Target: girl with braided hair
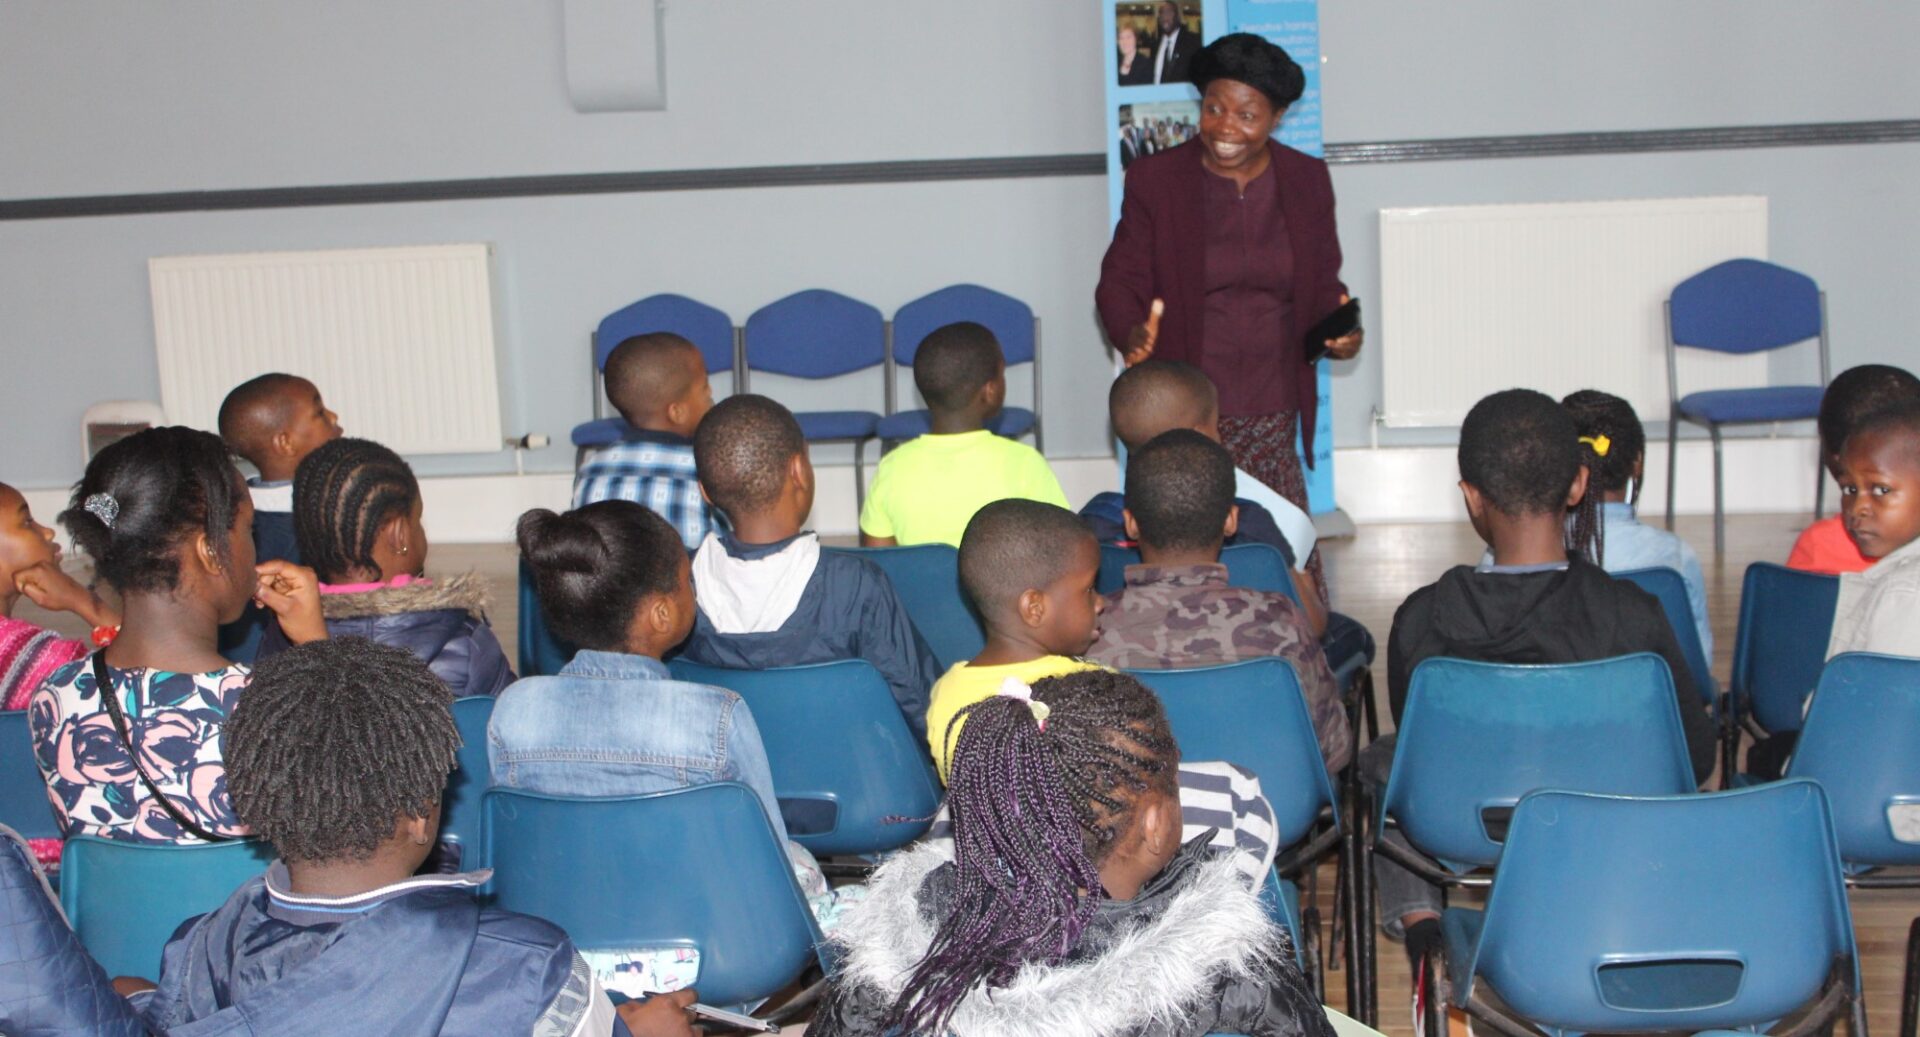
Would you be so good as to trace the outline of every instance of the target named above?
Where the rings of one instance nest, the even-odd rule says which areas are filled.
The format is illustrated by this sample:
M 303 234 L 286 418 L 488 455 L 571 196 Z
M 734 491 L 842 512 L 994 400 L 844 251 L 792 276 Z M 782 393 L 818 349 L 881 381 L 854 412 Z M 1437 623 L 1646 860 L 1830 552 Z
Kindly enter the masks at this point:
M 332 636 L 359 636 L 411 651 L 451 687 L 457 697 L 499 694 L 516 676 L 487 620 L 488 599 L 483 578 L 471 572 L 433 581 L 423 577 L 428 549 L 420 487 L 409 465 L 389 448 L 367 439 L 337 438 L 316 448 L 299 464 L 294 477 L 293 506 L 294 530 L 301 556 L 319 574 L 322 609 Z M 286 649 L 286 641 L 269 631 L 262 640 L 258 657 L 264 659 Z
M 1209 852 L 1205 835 L 1183 846 L 1176 780 L 1179 753 L 1160 702 L 1133 677 L 1108 671 L 1084 671 L 1025 685 L 1011 679 L 999 694 L 963 708 L 949 778 L 953 842 L 930 841 L 896 855 L 873 874 L 867 901 L 853 908 L 834 939 L 844 954 L 841 970 L 810 1030 L 815 1037 L 1011 1037 L 1015 1035 L 1173 1037 L 1231 1031 L 1255 1037 L 1330 1037 L 1331 1027 L 1300 974 L 1285 935 L 1271 923 L 1230 856 Z
M 1644 483 L 1645 431 L 1630 402 L 1598 390 L 1580 390 L 1560 401 L 1578 430 L 1583 462 L 1589 473 L 1587 491 L 1581 503 L 1573 509 L 1569 530 L 1570 550 L 1582 554 L 1612 573 L 1648 568 L 1669 568 L 1681 573 L 1703 652 L 1711 659 L 1712 640 L 1701 566 L 1693 549 L 1676 534 L 1641 523 L 1637 517 L 1637 500 Z

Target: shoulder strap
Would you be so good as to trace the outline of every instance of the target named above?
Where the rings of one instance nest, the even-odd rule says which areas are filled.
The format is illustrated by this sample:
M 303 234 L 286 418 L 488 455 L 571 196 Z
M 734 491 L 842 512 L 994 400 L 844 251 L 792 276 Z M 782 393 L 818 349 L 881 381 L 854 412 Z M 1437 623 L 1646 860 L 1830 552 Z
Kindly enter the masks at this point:
M 233 837 L 212 833 L 183 814 L 170 798 L 160 791 L 141 763 L 140 754 L 131 739 L 129 726 L 118 700 L 102 649 L 92 654 L 91 665 L 103 703 L 127 752 L 132 766 L 150 796 L 181 829 L 201 840 L 212 842 L 230 841 Z

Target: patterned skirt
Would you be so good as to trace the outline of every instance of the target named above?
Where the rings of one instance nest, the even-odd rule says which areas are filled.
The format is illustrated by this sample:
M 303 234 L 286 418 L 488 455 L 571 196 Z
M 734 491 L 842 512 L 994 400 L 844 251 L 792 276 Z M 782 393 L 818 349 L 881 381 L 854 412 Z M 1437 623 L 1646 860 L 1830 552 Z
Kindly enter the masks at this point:
M 1265 415 L 1246 417 L 1220 416 L 1219 427 L 1223 442 L 1236 465 L 1306 512 L 1308 505 L 1304 474 L 1296 446 L 1299 417 L 1297 411 L 1287 410 Z M 1323 607 L 1329 603 L 1329 594 L 1317 545 L 1306 563 L 1307 570 L 1314 578 Z

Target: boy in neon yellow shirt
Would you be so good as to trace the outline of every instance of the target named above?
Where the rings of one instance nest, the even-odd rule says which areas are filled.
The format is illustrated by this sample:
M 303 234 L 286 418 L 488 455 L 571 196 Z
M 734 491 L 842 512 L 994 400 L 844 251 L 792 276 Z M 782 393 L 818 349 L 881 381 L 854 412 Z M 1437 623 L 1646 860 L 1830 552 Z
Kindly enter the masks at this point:
M 958 552 L 961 585 L 980 613 L 987 632 L 986 646 L 973 660 L 955 664 L 932 687 L 928 719 L 929 748 L 944 783 L 948 757 L 963 724 L 953 722 L 961 709 L 996 694 L 1009 676 L 1029 685 L 1040 678 L 1102 668 L 1079 659 L 1097 636 L 1101 598 L 1094 589 L 1099 566 L 1099 544 L 1080 517 L 1057 505 L 1009 498 L 985 505 L 968 522 Z
M 975 322 L 959 322 L 934 330 L 920 345 L 913 368 L 915 384 L 928 406 L 931 431 L 890 451 L 880 462 L 860 516 L 862 546 L 882 546 L 942 543 L 958 545 L 969 520 L 985 503 L 1008 498 L 1025 498 L 1066 507 L 1065 493 L 1042 455 L 1030 446 L 995 434 L 986 427 L 1002 409 L 1006 389 L 1004 353 L 990 330 Z

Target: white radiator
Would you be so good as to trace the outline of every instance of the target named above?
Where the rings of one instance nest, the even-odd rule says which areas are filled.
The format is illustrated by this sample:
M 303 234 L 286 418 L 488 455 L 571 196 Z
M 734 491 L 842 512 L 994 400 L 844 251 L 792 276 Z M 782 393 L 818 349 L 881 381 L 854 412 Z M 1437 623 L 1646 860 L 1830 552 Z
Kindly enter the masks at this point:
M 161 257 L 148 261 L 162 402 L 169 421 L 215 431 L 219 405 L 231 387 L 270 370 L 297 374 L 314 382 L 349 434 L 376 440 L 403 454 L 490 452 L 502 448 L 502 429 L 488 246 L 482 243 L 415 247 Z
M 1532 387 L 1558 398 L 1580 388 L 1598 388 L 1629 400 L 1644 421 L 1666 421 L 1668 402 L 1662 304 L 1677 283 L 1722 259 L 1767 256 L 1767 199 L 1758 196 L 1391 209 L 1381 211 L 1382 304 L 1379 349 L 1383 364 L 1383 421 L 1393 426 L 1457 426 L 1477 399 L 1510 387 Z M 1766 355 L 1733 357 L 1682 350 L 1679 376 L 1680 392 L 1767 384 Z

